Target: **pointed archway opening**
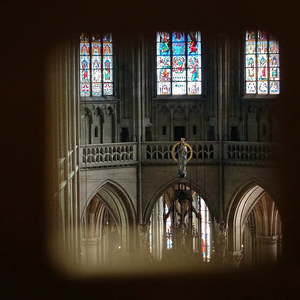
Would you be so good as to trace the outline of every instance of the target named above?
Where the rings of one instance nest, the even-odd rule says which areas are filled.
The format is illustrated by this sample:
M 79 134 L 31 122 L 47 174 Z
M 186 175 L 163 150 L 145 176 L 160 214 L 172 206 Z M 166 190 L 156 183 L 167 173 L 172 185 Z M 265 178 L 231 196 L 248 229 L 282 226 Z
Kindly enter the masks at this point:
M 239 265 L 248 266 L 275 263 L 279 259 L 281 251 L 282 228 L 279 212 L 275 202 L 267 191 L 259 185 L 255 184 L 244 189 L 235 197 L 229 210 L 227 221 L 228 231 L 228 248 L 230 252 L 236 260 Z
M 134 238 L 133 227 L 135 216 L 130 206 L 130 200 L 118 187 L 108 181 L 103 185 L 91 199 L 84 210 L 82 217 L 82 230 L 81 251 L 82 263 L 86 266 L 113 266 L 117 264 L 117 261 L 129 255 L 134 248 L 135 240 Z
M 187 185 L 176 183 L 163 191 L 159 196 L 153 207 L 149 222 L 149 250 L 153 259 L 157 261 L 164 261 L 184 254 L 184 257 L 190 257 L 198 259 L 199 262 L 210 262 L 212 253 L 212 241 L 213 237 L 212 222 L 212 218 L 205 201 L 200 194 Z

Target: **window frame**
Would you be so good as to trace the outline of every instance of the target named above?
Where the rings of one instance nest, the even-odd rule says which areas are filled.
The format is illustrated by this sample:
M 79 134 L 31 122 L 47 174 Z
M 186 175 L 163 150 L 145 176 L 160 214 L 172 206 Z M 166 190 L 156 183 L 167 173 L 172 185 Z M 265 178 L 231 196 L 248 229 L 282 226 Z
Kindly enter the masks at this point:
M 266 31 L 268 35 L 268 47 L 269 45 L 269 35 L 273 35 L 275 40 L 279 42 L 279 70 L 280 74 L 279 79 L 280 89 L 279 94 L 257 94 L 259 93 L 251 94 L 247 94 L 246 91 L 246 66 L 245 68 L 246 62 L 246 46 L 245 35 L 247 31 L 255 31 L 257 35 L 258 30 L 259 31 L 265 31 L 262 29 L 255 29 L 251 28 L 243 31 L 240 36 L 240 71 L 240 94 L 241 98 L 251 100 L 275 99 L 279 98 L 282 92 L 282 81 L 281 76 L 282 78 L 281 69 L 281 59 L 280 42 L 276 37 L 275 35 L 267 31 Z M 269 55 L 269 51 L 267 54 Z M 270 79 L 268 79 L 269 83 Z M 256 42 L 257 44 L 257 39 Z
M 112 40 L 113 51 L 112 54 L 113 62 L 112 67 L 113 73 L 113 77 L 112 81 L 113 85 L 113 95 L 109 95 L 93 96 L 92 95 L 86 96 L 81 96 L 81 77 L 80 72 L 81 68 L 80 63 L 80 43 L 81 41 L 79 36 L 78 50 L 79 49 L 78 57 L 79 63 L 78 62 L 79 68 L 79 95 L 80 101 L 89 101 L 87 102 L 92 103 L 94 102 L 99 103 L 99 101 L 118 101 L 120 97 L 119 92 L 119 82 L 118 84 L 119 76 L 119 67 L 118 69 L 119 64 L 118 49 L 116 41 L 114 39 L 114 34 L 111 32 L 88 32 L 86 33 L 82 33 L 88 36 L 89 38 L 90 49 L 91 49 L 92 37 L 94 35 L 99 35 L 102 39 L 104 35 L 109 34 L 111 34 Z M 101 62 L 103 62 L 103 54 L 101 54 Z M 92 76 L 92 69 L 90 68 L 91 75 L 89 76 Z M 91 67 L 91 62 L 92 60 L 90 59 L 90 65 Z M 92 83 L 90 81 L 90 89 Z M 93 56 L 90 53 L 90 58 Z M 103 68 L 102 71 L 101 75 L 103 75 Z M 103 85 L 102 87 L 102 92 L 103 90 Z M 102 86 L 103 84 L 103 80 L 102 82 Z
M 204 32 L 199 30 L 189 30 L 178 31 L 160 30 L 154 32 L 152 39 L 151 48 L 152 54 L 152 99 L 155 100 L 194 100 L 198 101 L 202 99 L 202 100 L 206 100 L 207 96 L 207 80 L 208 76 L 207 65 L 208 50 L 207 43 Z M 189 94 L 181 95 L 158 95 L 157 92 L 157 47 L 157 42 L 156 40 L 157 36 L 157 32 L 167 32 L 172 36 L 172 32 L 182 32 L 186 34 L 190 32 L 200 32 L 201 36 L 201 89 L 202 93 L 199 95 L 187 95 Z M 172 85 L 172 77 L 170 82 Z M 188 82 L 186 78 L 186 83 Z M 202 75 L 205 73 L 205 76 Z M 171 68 L 172 70 L 172 63 Z

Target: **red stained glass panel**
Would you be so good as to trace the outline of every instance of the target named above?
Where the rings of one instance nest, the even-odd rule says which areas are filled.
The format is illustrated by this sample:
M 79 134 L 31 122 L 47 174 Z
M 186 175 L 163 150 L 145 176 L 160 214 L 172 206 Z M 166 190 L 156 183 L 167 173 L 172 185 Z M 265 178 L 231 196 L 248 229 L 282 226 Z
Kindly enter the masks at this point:
M 101 43 L 99 42 L 93 42 L 92 45 L 92 55 L 101 55 Z
M 157 71 L 157 75 L 158 81 L 170 81 L 170 73 L 171 73 L 170 69 L 158 69 Z
M 112 43 L 110 43 L 104 42 L 102 48 L 103 46 L 102 50 L 103 48 L 103 55 L 112 55 L 113 52 L 112 47 Z
M 90 47 L 89 43 L 80 43 L 80 55 L 90 55 Z

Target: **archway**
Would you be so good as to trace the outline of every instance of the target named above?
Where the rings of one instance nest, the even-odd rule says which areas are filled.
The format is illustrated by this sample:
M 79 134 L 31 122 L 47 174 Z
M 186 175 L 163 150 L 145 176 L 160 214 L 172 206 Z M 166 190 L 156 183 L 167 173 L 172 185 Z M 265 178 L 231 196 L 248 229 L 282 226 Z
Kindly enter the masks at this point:
M 251 184 L 240 191 L 233 200 L 229 210 L 227 218 L 228 234 L 228 248 L 237 262 L 246 265 L 273 263 L 277 261 L 281 250 L 281 219 L 276 204 L 270 195 L 262 186 L 255 184 Z
M 195 257 L 199 257 L 199 261 L 210 262 L 212 251 L 212 225 L 212 217 L 204 199 L 189 185 L 178 182 L 165 189 L 158 197 L 152 209 L 150 218 L 148 222 L 149 226 L 149 250 L 151 255 L 154 259 L 159 260 L 170 257 L 174 254 L 184 253 Z
M 107 182 L 100 187 L 96 193 L 91 199 L 84 210 L 82 217 L 82 241 L 81 245 L 82 253 L 82 263 L 88 265 L 96 265 L 100 264 L 111 265 L 117 257 L 128 255 L 134 247 L 135 240 L 133 230 L 133 225 L 135 221 L 135 214 L 128 196 L 117 185 L 110 182 Z

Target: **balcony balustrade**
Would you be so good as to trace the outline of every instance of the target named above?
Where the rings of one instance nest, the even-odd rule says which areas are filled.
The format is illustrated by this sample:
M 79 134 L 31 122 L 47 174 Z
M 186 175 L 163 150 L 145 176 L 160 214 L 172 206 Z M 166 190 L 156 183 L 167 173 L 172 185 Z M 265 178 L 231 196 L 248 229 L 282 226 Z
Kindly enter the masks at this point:
M 177 163 L 173 160 L 171 152 L 174 142 L 147 142 L 142 145 L 142 153 L 143 163 L 158 164 L 173 163 Z M 193 164 L 198 163 L 211 163 L 216 162 L 219 158 L 219 151 L 218 146 L 219 146 L 218 142 L 193 141 L 189 142 L 193 150 L 192 161 L 191 159 L 189 163 Z M 189 157 L 189 150 L 188 155 Z
M 81 168 L 92 168 L 112 166 L 119 166 L 128 165 L 136 163 L 136 143 L 113 143 L 109 144 L 94 144 L 81 146 L 80 153 L 81 161 L 81 165 L 80 163 Z
M 217 164 L 221 162 L 225 164 L 244 164 L 259 165 L 272 163 L 274 148 L 275 144 L 256 142 L 225 142 L 211 141 L 191 141 L 189 143 L 193 150 L 193 154 L 189 164 Z M 130 165 L 138 163 L 137 157 L 137 143 L 113 143 L 109 144 L 97 144 L 85 145 L 80 147 L 80 164 L 81 168 L 89 168 L 112 167 Z M 141 144 L 141 162 L 146 165 L 151 164 L 175 164 L 171 153 L 174 142 L 166 141 L 168 142 L 145 142 Z M 221 152 L 223 148 L 223 154 Z

